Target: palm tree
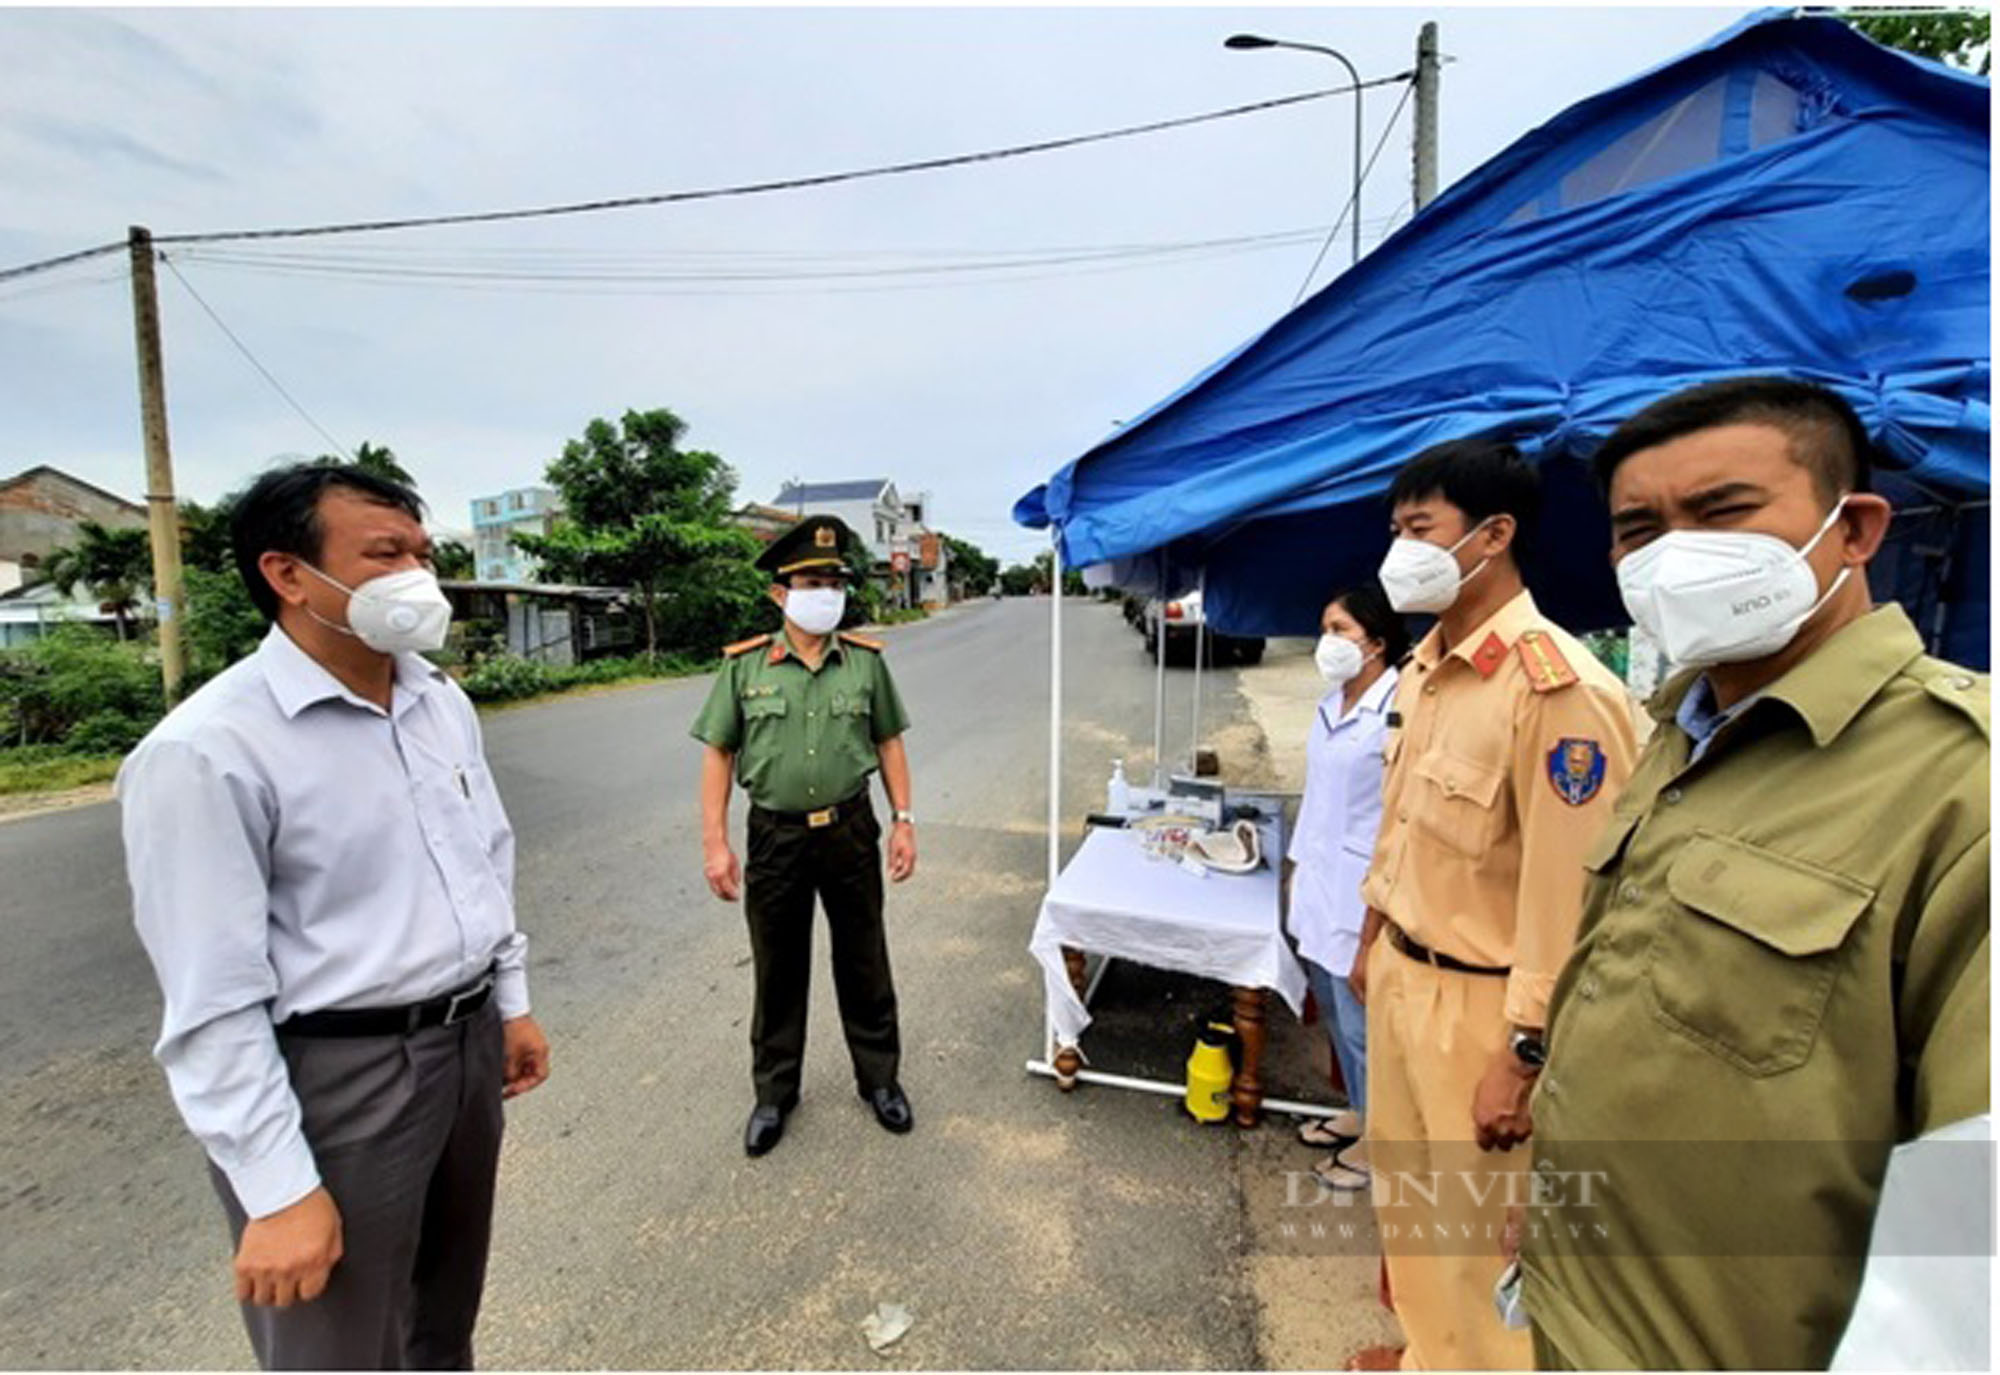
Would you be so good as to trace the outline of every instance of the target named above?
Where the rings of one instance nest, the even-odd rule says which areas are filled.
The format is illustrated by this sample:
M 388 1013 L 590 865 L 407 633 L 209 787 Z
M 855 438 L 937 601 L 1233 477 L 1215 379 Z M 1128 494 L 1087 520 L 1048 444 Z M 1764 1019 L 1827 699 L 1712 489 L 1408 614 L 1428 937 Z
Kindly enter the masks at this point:
M 128 639 L 128 619 L 136 612 L 150 583 L 151 559 L 148 530 L 141 528 L 109 528 L 87 519 L 79 524 L 77 543 L 52 551 L 43 564 L 45 579 L 69 596 L 80 583 L 99 599 L 100 607 L 113 615 L 120 641 Z
M 363 441 L 358 445 L 354 455 L 354 466 L 374 475 L 388 479 L 414 489 L 415 485 L 413 477 L 400 463 L 391 449 L 386 446 L 379 446 Z

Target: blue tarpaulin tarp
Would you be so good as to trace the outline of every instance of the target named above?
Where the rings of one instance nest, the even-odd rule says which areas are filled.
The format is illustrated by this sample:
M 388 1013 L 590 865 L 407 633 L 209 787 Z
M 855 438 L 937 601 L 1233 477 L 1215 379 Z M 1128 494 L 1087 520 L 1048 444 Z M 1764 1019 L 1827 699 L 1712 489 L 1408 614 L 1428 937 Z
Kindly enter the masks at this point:
M 1383 495 L 1397 467 L 1429 444 L 1476 433 L 1510 435 L 1543 467 L 1548 510 L 1527 572 L 1544 609 L 1577 629 L 1623 623 L 1607 561 L 1608 525 L 1586 459 L 1610 428 L 1652 400 L 1698 382 L 1755 372 L 1789 374 L 1829 384 L 1852 402 L 1882 449 L 1878 487 L 1908 511 L 1872 577 L 1880 595 L 1903 598 L 1955 659 L 1986 665 L 1990 387 L 1988 83 L 1875 45 L 1835 19 L 1767 10 L 1687 55 L 1565 111 L 1456 184 L 1377 250 L 1270 328 L 1022 498 L 1014 514 L 1026 525 L 1056 525 L 1067 565 L 1109 564 L 1119 582 L 1180 590 L 1204 567 L 1207 612 L 1218 628 L 1244 633 L 1311 633 L 1327 592 L 1370 575 L 1388 541 Z

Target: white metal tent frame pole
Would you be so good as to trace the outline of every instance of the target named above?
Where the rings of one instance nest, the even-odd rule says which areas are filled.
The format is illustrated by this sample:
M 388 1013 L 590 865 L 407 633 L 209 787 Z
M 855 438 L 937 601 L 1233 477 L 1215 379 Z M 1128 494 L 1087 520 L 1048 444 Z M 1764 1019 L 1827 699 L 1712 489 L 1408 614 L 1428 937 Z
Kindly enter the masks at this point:
M 1164 616 L 1164 599 L 1155 599 L 1158 605 L 1153 628 L 1156 667 L 1153 786 L 1155 793 L 1164 795 L 1167 785 L 1168 768 L 1165 755 L 1166 659 Z
M 1047 820 L 1047 884 L 1052 891 L 1059 873 L 1061 776 L 1062 682 L 1062 607 L 1063 557 L 1059 527 L 1051 525 L 1051 620 L 1048 811 Z M 1056 1029 L 1053 1014 L 1045 995 L 1045 1057 L 1052 1061 L 1056 1054 Z
M 1053 885 L 1059 873 L 1061 763 L 1062 610 L 1063 557 L 1059 534 L 1052 532 L 1049 775 L 1047 858 L 1047 876 L 1049 884 Z
M 1202 682 L 1205 630 L 1207 615 L 1205 588 L 1205 562 L 1198 573 L 1197 587 L 1200 603 L 1195 629 L 1194 652 L 1194 673 L 1190 747 L 1188 753 L 1188 774 L 1198 774 Z

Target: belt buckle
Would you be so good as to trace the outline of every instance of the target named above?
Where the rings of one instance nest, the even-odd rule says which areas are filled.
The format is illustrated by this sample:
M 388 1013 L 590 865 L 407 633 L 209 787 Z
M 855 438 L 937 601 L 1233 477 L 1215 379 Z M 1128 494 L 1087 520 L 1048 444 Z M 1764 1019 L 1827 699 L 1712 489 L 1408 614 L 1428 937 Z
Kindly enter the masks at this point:
M 489 991 L 493 985 L 492 977 L 488 976 L 477 984 L 452 996 L 441 1025 L 445 1027 L 453 1026 L 472 1014 L 468 1012 L 461 1016 L 460 1007 L 462 1003 L 479 997 Z
M 837 807 L 830 807 L 817 811 L 806 813 L 806 823 L 809 828 L 821 828 L 831 825 L 836 819 Z

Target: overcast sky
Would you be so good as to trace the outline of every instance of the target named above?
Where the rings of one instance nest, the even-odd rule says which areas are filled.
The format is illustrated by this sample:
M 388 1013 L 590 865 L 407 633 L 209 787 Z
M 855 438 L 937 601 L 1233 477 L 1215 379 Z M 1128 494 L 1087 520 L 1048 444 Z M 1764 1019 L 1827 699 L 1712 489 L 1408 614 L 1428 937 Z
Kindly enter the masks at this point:
M 740 498 L 768 502 L 784 481 L 890 476 L 904 492 L 932 491 L 934 523 L 1014 559 L 1041 546 L 1007 521 L 1014 497 L 1288 310 L 1319 245 L 1301 240 L 1193 255 L 1050 263 L 1064 251 L 1194 243 L 1329 226 L 1349 193 L 1352 97 L 1342 96 L 1268 113 L 1028 158 L 827 188 L 511 225 L 399 231 L 242 248 L 173 256 L 188 281 L 301 406 L 342 445 L 389 444 L 415 474 L 441 528 L 469 528 L 469 499 L 530 482 L 591 417 L 668 406 L 740 474 Z M 1440 185 L 1446 186 L 1567 105 L 1671 58 L 1749 12 L 1739 8 L 1324 8 L 0 11 L 0 268 L 120 238 L 132 223 L 161 234 L 490 210 L 805 176 L 1082 134 L 1344 83 L 1336 62 L 1297 51 L 1226 52 L 1223 37 L 1247 29 L 1340 48 L 1368 79 L 1408 70 L 1423 19 L 1442 30 Z M 0 287 L 0 476 L 46 462 L 136 499 L 144 489 L 128 288 L 121 255 Z M 170 271 L 160 281 L 173 450 L 181 493 L 213 500 L 277 457 L 332 447 L 245 360 Z M 1411 110 L 1403 108 L 1363 194 L 1364 247 L 1409 216 Z M 1366 148 L 1382 139 L 1403 92 L 1392 85 L 1365 94 Z M 474 277 L 355 277 L 356 263 L 394 272 L 474 272 Z M 1344 227 L 1315 284 L 1348 261 Z M 1011 254 L 1045 261 L 994 271 Z

